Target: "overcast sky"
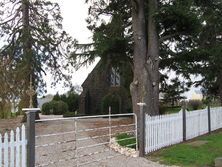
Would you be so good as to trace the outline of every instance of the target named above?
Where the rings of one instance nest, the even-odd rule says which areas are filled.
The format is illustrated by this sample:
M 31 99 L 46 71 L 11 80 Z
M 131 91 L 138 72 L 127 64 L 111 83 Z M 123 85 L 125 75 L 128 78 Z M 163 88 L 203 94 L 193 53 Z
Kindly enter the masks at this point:
M 63 17 L 63 26 L 64 30 L 68 32 L 71 36 L 79 41 L 79 43 L 87 43 L 91 42 L 92 33 L 87 29 L 87 24 L 85 20 L 87 18 L 88 12 L 88 7 L 86 3 L 85 5 L 85 0 L 51 0 L 52 2 L 56 2 L 60 5 L 62 17 Z M 74 85 L 81 85 L 88 75 L 92 70 L 94 67 L 96 63 L 92 65 L 87 67 L 84 67 L 73 73 L 73 77 L 72 81 Z M 47 75 L 45 79 L 46 79 L 47 85 L 47 94 L 55 94 L 56 92 L 63 93 L 67 91 L 68 90 L 63 87 L 64 86 L 58 85 L 55 87 L 51 87 L 50 81 L 52 80 L 51 76 Z

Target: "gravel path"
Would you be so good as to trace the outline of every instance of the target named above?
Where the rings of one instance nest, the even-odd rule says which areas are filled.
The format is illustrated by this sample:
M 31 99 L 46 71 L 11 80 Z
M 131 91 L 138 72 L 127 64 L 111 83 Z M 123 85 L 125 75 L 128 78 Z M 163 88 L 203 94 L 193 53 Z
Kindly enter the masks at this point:
M 89 167 L 164 167 L 164 166 L 146 159 L 137 157 L 137 158 L 128 157 L 121 155 L 111 150 L 110 151 L 108 146 L 104 145 L 79 149 L 84 146 L 94 145 L 102 142 L 106 142 L 109 140 L 105 139 L 101 141 L 90 139 L 82 141 L 75 143 L 75 133 L 69 133 L 71 134 L 59 135 L 59 136 L 37 137 L 36 141 L 36 166 L 63 167 L 74 167 L 78 163 L 79 165 L 87 162 L 94 161 L 99 159 L 103 159 L 109 156 L 115 156 L 112 158 L 84 165 L 82 166 Z M 62 120 L 58 121 L 51 121 L 36 123 L 36 130 L 37 136 L 41 136 L 42 135 L 60 133 L 70 131 L 74 131 L 75 129 L 73 120 Z M 88 128 L 93 126 L 89 124 L 89 119 L 87 122 L 83 121 L 79 121 L 77 125 L 79 130 Z M 78 133 L 77 139 L 80 138 L 87 137 L 91 134 L 84 133 Z M 88 156 L 86 154 L 92 153 L 97 152 L 99 153 L 94 155 Z M 79 158 L 77 163 L 75 156 L 76 152 Z M 75 151 L 76 143 L 79 150 L 77 152 Z M 41 118 L 49 118 L 45 116 L 41 116 Z

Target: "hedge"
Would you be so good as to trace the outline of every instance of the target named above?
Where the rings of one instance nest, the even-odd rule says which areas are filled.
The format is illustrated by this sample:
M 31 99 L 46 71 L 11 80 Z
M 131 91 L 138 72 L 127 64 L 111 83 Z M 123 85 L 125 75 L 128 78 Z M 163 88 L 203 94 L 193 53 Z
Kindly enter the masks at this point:
M 42 114 L 47 115 L 53 114 L 56 115 L 61 115 L 67 112 L 68 112 L 68 106 L 65 102 L 61 101 L 56 101 L 52 100 L 54 101 L 48 102 L 43 104 L 42 109 Z

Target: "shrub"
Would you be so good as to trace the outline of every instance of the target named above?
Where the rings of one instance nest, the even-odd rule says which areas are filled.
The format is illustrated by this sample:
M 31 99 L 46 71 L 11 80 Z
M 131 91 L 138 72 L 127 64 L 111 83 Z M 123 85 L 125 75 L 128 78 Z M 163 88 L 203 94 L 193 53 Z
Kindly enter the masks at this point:
M 68 95 L 68 96 L 65 102 L 68 104 L 68 108 L 70 112 L 76 112 L 74 111 L 78 110 L 79 106 L 79 97 L 81 97 L 77 94 L 73 92 L 70 92 Z
M 61 99 L 60 95 L 58 93 L 57 91 L 56 96 L 55 94 L 52 100 L 55 101 L 60 101 Z
M 54 106 L 53 110 L 53 114 L 56 115 L 61 115 L 67 112 L 68 112 L 68 106 L 65 102 L 61 101 L 55 101 L 53 106 Z
M 188 103 L 188 109 L 193 110 L 201 109 L 203 106 L 203 105 L 202 101 L 198 100 L 190 100 Z
M 53 97 L 53 101 L 61 101 L 65 102 L 68 106 L 68 108 L 69 112 L 73 112 L 77 110 L 79 107 L 79 96 L 76 92 L 72 91 L 69 91 L 68 94 L 64 94 L 60 95 L 58 93 Z
M 104 114 L 108 114 L 109 108 L 110 105 L 112 109 L 112 114 L 115 114 L 120 113 L 120 102 L 121 98 L 118 95 L 114 94 L 110 94 L 106 96 L 102 99 L 102 104 L 101 102 L 102 108 L 102 113 Z
M 54 101 L 53 99 L 53 101 L 46 103 L 43 104 L 42 109 L 42 114 L 48 115 L 51 114 L 57 115 L 61 115 L 67 112 L 68 112 L 68 106 L 65 102 L 61 101 Z
M 42 114 L 47 115 L 53 114 L 52 111 L 53 111 L 52 107 L 51 102 L 46 102 L 48 103 L 44 103 L 42 107 L 42 111 L 41 109 Z
M 166 114 L 167 110 L 167 107 L 165 105 L 161 104 L 159 106 L 159 112 L 161 115 Z

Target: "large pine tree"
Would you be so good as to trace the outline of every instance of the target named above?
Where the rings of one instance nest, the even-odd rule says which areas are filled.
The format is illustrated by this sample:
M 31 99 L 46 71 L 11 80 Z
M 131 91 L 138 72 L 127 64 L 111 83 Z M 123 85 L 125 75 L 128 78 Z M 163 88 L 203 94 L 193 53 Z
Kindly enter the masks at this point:
M 0 51 L 0 57 L 7 57 L 14 62 L 13 68 L 17 71 L 21 85 L 18 89 L 22 89 L 21 93 L 19 96 L 21 100 L 21 107 L 29 107 L 26 91 L 28 88 L 31 76 L 33 87 L 39 91 L 44 90 L 45 83 L 43 79 L 43 75 L 49 72 L 54 75 L 54 84 L 65 78 L 68 82 L 70 76 L 64 75 L 63 70 L 69 68 L 69 54 L 73 41 L 62 28 L 62 19 L 60 11 L 60 8 L 57 3 L 53 3 L 49 1 L 41 0 L 37 0 L 33 1 L 29 0 L 0 0 L 0 37 L 1 35 L 0 44 L 1 44 Z M 36 96 L 34 96 L 34 105 L 36 108 Z
M 166 60 L 165 65 L 166 63 L 170 64 L 169 68 L 173 69 L 184 76 L 185 78 L 190 79 L 191 74 L 196 75 L 200 75 L 202 78 L 194 83 L 197 86 L 202 86 L 204 91 L 205 96 L 211 97 L 218 97 L 222 100 L 222 83 L 221 85 L 222 77 L 221 65 L 222 63 L 222 33 L 221 17 L 222 11 L 222 2 L 217 0 L 211 1 L 198 0 L 193 2 L 192 9 L 195 9 L 198 13 L 199 28 L 196 28 L 197 33 L 184 45 L 178 45 L 178 52 L 173 52 L 170 59 Z
M 86 63 L 90 60 L 94 60 L 94 56 L 100 56 L 104 59 L 110 55 L 119 55 L 117 54 L 111 54 L 119 51 L 126 52 L 120 56 L 113 56 L 112 59 L 115 62 L 120 62 L 125 56 L 125 61 L 130 63 L 134 72 L 134 78 L 131 84 L 131 90 L 133 109 L 134 113 L 138 111 L 137 103 L 142 101 L 147 104 L 147 113 L 154 115 L 159 113 L 159 97 L 160 69 L 164 69 L 169 67 L 168 59 L 173 56 L 170 54 L 177 54 L 173 48 L 172 50 L 172 45 L 176 43 L 176 46 L 179 47 L 178 52 L 181 50 L 185 52 L 189 49 L 192 42 L 192 36 L 195 36 L 199 23 L 197 18 L 198 12 L 194 9 L 192 9 L 193 1 L 191 0 L 185 2 L 181 0 L 164 1 L 154 0 L 126 0 L 122 1 L 118 0 L 110 1 L 105 1 L 90 1 L 90 9 L 89 7 L 90 17 L 88 18 L 89 28 L 94 32 L 94 43 L 92 44 L 93 52 L 88 52 L 87 55 L 80 54 L 84 61 L 82 62 Z M 120 45 L 119 41 L 125 45 Z M 112 34 L 117 34 L 116 36 L 112 36 Z M 121 33 L 125 35 L 120 36 Z M 118 46 L 116 48 L 111 46 Z M 183 45 L 185 49 L 182 48 Z

